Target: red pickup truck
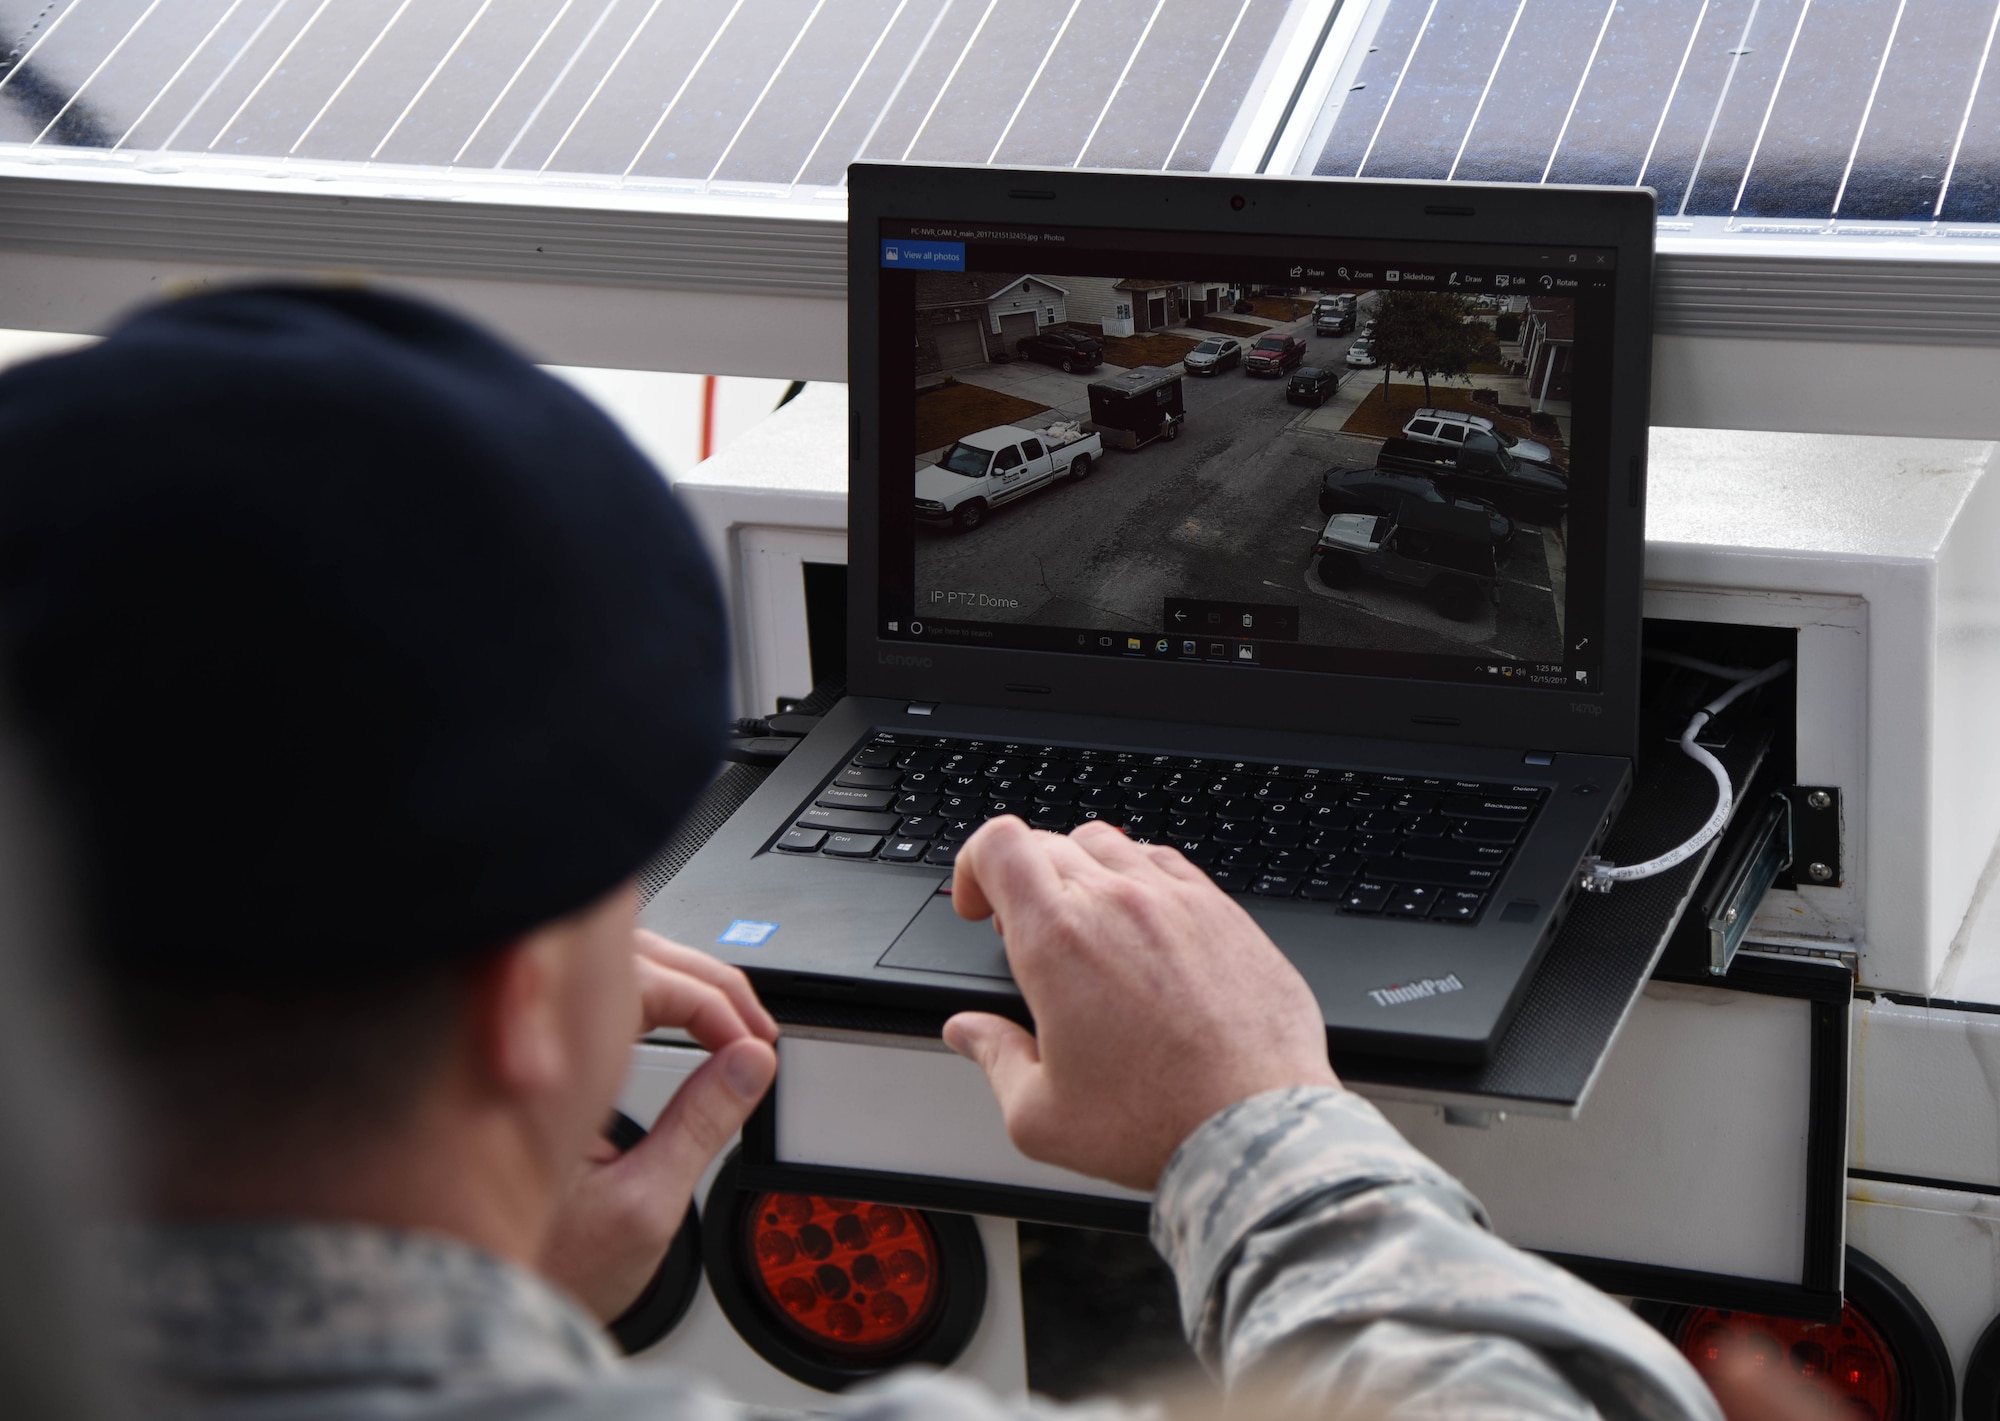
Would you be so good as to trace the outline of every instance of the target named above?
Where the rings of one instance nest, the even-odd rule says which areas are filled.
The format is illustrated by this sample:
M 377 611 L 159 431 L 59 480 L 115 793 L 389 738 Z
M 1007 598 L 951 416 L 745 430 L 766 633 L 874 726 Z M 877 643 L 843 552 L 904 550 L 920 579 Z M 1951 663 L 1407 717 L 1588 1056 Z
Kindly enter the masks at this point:
M 1306 352 L 1306 342 L 1302 336 L 1273 334 L 1258 338 L 1250 348 L 1243 361 L 1246 374 L 1276 376 L 1281 375 L 1297 367 L 1303 362 Z

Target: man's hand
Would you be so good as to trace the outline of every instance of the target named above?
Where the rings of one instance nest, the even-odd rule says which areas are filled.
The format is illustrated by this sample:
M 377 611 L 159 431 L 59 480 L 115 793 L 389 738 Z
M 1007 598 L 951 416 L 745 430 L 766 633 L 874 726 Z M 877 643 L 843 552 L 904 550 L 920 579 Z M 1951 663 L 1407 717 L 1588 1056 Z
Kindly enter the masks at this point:
M 574 1180 L 559 1210 L 544 1250 L 544 1272 L 609 1322 L 634 1303 L 659 1265 L 682 1222 L 701 1174 L 716 1154 L 730 1143 L 775 1077 L 777 1027 L 740 971 L 711 957 L 641 930 L 636 933 L 636 962 L 643 1012 L 642 1032 L 669 1027 L 684 1029 L 712 1055 L 681 1087 L 644 1140 L 623 1154 L 601 1140 Z
M 1017 817 L 990 820 L 963 845 L 955 864 L 953 905 L 968 920 L 992 916 L 1039 1034 L 985 1013 L 960 1013 L 945 1023 L 945 1041 L 982 1067 L 1001 1105 L 1013 1143 L 1031 1157 L 1139 1189 L 1151 1189 L 1176 1147 L 1201 1123 L 1230 1104 L 1276 1087 L 1338 1084 L 1327 1059 L 1323 1018 L 1305 981 L 1240 907 L 1175 850 L 1135 844 L 1111 826 L 1089 822 L 1067 837 L 1029 830 Z

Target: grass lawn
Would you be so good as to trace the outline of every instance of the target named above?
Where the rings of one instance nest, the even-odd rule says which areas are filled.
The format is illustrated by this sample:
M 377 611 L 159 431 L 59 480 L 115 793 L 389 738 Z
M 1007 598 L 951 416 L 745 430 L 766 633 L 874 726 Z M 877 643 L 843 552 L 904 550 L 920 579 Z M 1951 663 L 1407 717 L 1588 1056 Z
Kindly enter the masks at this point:
M 1342 426 L 1345 433 L 1382 438 L 1399 437 L 1412 412 L 1426 403 L 1422 384 L 1393 384 L 1388 387 L 1389 402 L 1385 409 L 1379 372 L 1368 372 L 1374 375 L 1374 387 Z M 1461 388 L 1434 386 L 1428 403 L 1431 407 L 1481 415 L 1494 421 L 1496 427 L 1518 438 L 1533 438 L 1548 445 L 1560 463 L 1564 459 L 1561 439 L 1532 435 L 1525 419 L 1498 413 L 1494 408 L 1473 402 L 1470 391 Z
M 1268 327 L 1215 315 L 1202 315 L 1188 323 L 1194 327 L 1236 337 L 1253 337 L 1263 334 Z
M 1312 313 L 1316 303 L 1310 299 L 1261 297 L 1252 298 L 1252 313 L 1263 318 L 1280 321 L 1290 321 Z
M 950 445 L 964 435 L 992 427 L 1023 422 L 1048 410 L 1047 406 L 970 384 L 949 384 L 918 392 L 916 400 L 915 450 L 921 452 Z
M 1184 337 L 1163 333 L 1150 333 L 1131 337 L 1103 337 L 1100 342 L 1107 362 L 1128 368 L 1140 366 L 1170 366 L 1180 361 L 1198 342 Z

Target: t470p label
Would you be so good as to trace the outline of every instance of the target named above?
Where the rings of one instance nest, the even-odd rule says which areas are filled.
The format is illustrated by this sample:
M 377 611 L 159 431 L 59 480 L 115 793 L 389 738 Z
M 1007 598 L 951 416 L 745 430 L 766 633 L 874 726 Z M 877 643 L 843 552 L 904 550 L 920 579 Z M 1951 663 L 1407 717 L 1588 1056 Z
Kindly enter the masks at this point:
M 1368 995 L 1379 1006 L 1388 1007 L 1402 1005 L 1412 1001 L 1463 990 L 1463 985 L 1453 973 L 1440 978 L 1428 978 L 1369 991 Z

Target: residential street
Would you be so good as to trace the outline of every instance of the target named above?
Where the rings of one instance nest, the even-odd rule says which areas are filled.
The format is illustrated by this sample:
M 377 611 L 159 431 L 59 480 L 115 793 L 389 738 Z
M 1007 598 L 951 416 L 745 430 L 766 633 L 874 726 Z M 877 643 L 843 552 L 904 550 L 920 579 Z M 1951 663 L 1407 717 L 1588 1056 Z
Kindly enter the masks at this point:
M 972 592 L 1019 602 L 1005 620 L 1086 628 L 1161 632 L 1168 597 L 1296 606 L 1301 640 L 1323 645 L 1461 655 L 1480 649 L 1522 661 L 1561 660 L 1561 549 L 1552 533 L 1521 526 L 1501 568 L 1500 607 L 1461 624 L 1442 617 L 1418 593 L 1371 581 L 1338 591 L 1323 586 L 1314 569 L 1314 547 L 1325 520 L 1316 507 L 1322 472 L 1333 464 L 1372 466 L 1378 443 L 1337 433 L 1336 404 L 1346 408 L 1379 372 L 1358 371 L 1322 412 L 1287 404 L 1284 379 L 1253 378 L 1234 368 L 1218 376 L 1184 379 L 1187 422 L 1181 437 L 1132 451 L 1109 451 L 1082 483 L 1063 483 L 994 509 L 984 525 L 963 536 L 925 525 L 918 528 L 915 572 L 919 608 L 933 591 Z M 1307 337 L 1307 363 L 1343 367 L 1351 336 L 1317 338 L 1308 318 L 1288 327 Z M 1082 387 L 1094 376 L 1049 374 Z

